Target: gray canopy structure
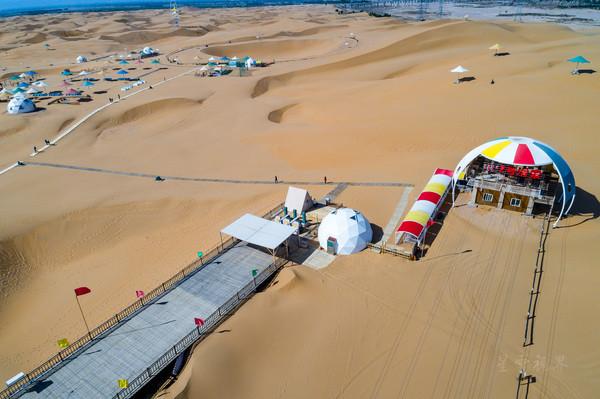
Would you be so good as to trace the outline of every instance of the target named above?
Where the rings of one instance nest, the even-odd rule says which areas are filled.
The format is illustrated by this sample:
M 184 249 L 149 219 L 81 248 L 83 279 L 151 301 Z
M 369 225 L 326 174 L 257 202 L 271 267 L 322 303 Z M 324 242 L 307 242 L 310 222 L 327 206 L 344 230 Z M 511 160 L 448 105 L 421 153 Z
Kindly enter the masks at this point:
M 248 243 L 268 249 L 270 253 L 274 256 L 277 249 L 281 244 L 285 244 L 287 249 L 288 239 L 296 232 L 296 228 L 269 220 L 247 213 L 220 231 L 222 241 L 222 233 L 231 236 Z

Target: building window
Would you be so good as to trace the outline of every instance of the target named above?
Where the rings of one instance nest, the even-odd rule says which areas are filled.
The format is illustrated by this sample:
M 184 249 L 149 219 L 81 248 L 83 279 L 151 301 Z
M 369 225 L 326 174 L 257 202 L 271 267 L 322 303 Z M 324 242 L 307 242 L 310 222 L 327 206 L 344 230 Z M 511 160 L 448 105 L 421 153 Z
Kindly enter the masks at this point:
M 517 198 L 511 198 L 510 202 L 510 206 L 513 207 L 520 207 L 521 205 L 521 199 Z
M 488 202 L 492 202 L 494 198 L 493 194 L 489 193 L 484 193 L 483 196 L 483 201 Z

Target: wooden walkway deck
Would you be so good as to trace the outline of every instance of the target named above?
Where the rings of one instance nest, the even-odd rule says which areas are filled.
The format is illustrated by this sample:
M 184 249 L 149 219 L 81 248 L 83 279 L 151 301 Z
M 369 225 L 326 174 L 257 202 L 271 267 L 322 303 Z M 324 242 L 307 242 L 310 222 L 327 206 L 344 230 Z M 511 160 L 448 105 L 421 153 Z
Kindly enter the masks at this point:
M 186 278 L 174 288 L 151 302 L 117 327 L 96 339 L 84 350 L 59 366 L 43 379 L 37 382 L 19 396 L 26 398 L 111 398 L 119 392 L 118 379 L 125 379 L 132 381 L 183 338 L 195 329 L 194 317 L 206 319 L 232 298 L 245 286 L 253 280 L 252 270 L 257 268 L 259 273 L 266 269 L 272 262 L 272 256 L 242 243 L 240 243 L 216 258 L 208 265 Z

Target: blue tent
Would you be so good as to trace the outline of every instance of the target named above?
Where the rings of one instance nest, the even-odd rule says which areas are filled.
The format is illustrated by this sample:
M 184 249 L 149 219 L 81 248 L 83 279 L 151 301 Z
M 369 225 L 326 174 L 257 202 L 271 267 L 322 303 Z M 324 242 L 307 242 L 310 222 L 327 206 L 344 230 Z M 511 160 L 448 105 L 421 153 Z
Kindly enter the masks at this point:
M 29 76 L 33 76 L 37 75 L 37 72 L 33 71 L 26 71 L 25 74 Z
M 11 91 L 12 94 L 22 93 L 26 91 L 19 87 L 18 87 L 12 90 Z
M 130 63 L 125 60 L 122 60 L 118 63 L 121 65 L 126 65 Z
M 222 61 L 229 61 L 230 59 L 229 57 L 225 56 L 222 57 L 221 56 L 219 60 Z
M 66 76 L 72 75 L 72 72 L 70 70 L 66 69 L 62 71 L 61 74 L 61 75 Z
M 128 72 L 122 69 L 121 69 L 115 73 L 122 75 L 128 74 Z
M 21 88 L 25 88 L 29 87 L 29 84 L 26 82 L 20 82 L 17 86 Z
M 94 83 L 90 81 L 87 80 L 83 82 L 82 86 L 94 86 Z

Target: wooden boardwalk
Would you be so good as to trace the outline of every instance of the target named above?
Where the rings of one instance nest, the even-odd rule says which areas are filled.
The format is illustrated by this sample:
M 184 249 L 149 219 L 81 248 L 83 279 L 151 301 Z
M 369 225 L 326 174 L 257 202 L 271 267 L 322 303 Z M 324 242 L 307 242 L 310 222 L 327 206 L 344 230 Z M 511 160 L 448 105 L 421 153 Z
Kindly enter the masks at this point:
M 111 398 L 119 392 L 118 379 L 126 379 L 131 381 L 141 374 L 153 363 L 195 328 L 194 317 L 206 319 L 249 283 L 253 281 L 252 270 L 257 269 L 259 273 L 269 267 L 273 260 L 272 256 L 243 243 L 239 243 L 216 258 L 208 265 L 186 278 L 171 290 L 155 299 L 114 329 L 96 339 L 86 348 L 54 369 L 46 376 L 24 391 L 19 397 L 30 398 Z

